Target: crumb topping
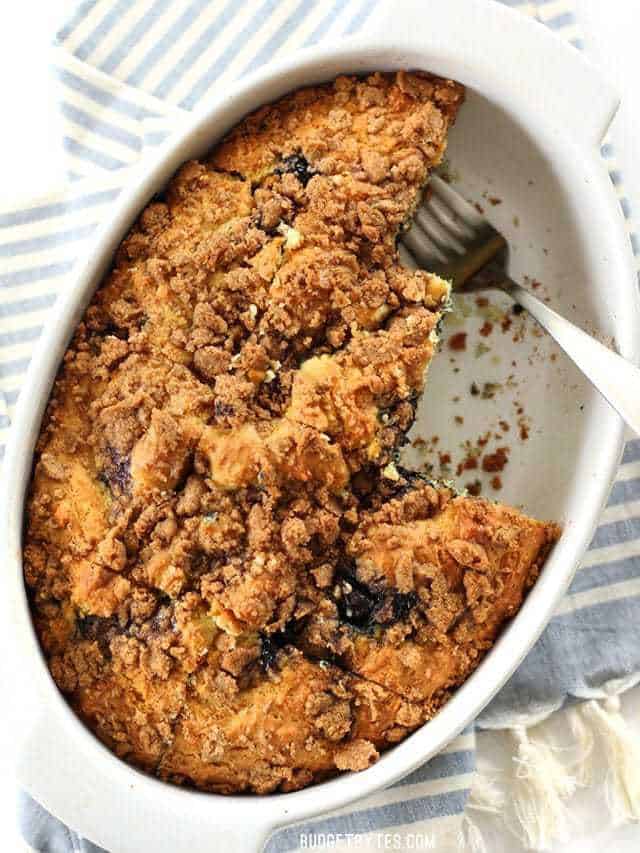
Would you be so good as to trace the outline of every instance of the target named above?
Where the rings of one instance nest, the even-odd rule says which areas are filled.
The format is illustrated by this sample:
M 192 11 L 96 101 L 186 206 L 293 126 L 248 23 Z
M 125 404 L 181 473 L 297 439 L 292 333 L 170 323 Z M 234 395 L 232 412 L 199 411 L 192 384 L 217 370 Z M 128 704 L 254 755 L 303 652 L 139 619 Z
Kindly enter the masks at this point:
M 532 582 L 558 530 L 503 507 L 457 496 L 397 467 L 397 453 L 411 425 L 437 339 L 437 327 L 450 286 L 433 274 L 399 267 L 396 236 L 414 210 L 430 168 L 439 163 L 463 93 L 460 85 L 423 73 L 339 78 L 332 84 L 301 90 L 248 116 L 203 162 L 188 162 L 143 213 L 118 250 L 111 270 L 85 313 L 63 360 L 39 437 L 27 510 L 24 562 L 35 624 L 55 681 L 79 716 L 118 756 L 166 780 L 218 792 L 294 790 L 343 770 L 362 770 L 436 711 L 479 661 Z

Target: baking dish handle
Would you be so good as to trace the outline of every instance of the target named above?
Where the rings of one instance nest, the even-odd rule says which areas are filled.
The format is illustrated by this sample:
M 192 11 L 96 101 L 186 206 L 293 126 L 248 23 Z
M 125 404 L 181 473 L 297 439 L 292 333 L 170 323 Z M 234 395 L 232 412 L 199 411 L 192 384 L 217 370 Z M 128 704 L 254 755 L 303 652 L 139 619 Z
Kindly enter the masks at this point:
M 585 58 L 582 53 L 545 26 L 519 11 L 494 0 L 447 0 L 443 2 L 426 3 L 422 0 L 396 0 L 394 4 L 381 0 L 375 8 L 367 28 L 367 43 L 399 46 L 404 56 L 419 56 L 424 68 L 430 61 L 439 73 L 459 80 L 508 109 L 520 111 L 527 102 L 535 120 L 550 123 L 555 130 L 570 135 L 576 143 L 591 150 L 600 145 L 619 105 L 619 99 L 613 87 Z
M 16 724 L 10 729 L 12 742 L 9 754 L 17 785 L 66 826 L 103 848 L 121 853 L 175 853 L 183 850 L 192 853 L 208 853 L 218 850 L 228 853 L 262 853 L 269 837 L 277 828 L 268 813 L 257 814 L 251 798 L 233 812 L 221 802 L 222 798 L 183 790 L 145 777 L 131 768 L 118 767 L 118 776 L 124 773 L 127 778 L 125 783 L 106 769 L 120 765 L 119 759 L 105 753 L 105 761 L 94 763 L 78 745 L 79 723 L 77 732 L 70 732 L 47 707 L 45 697 L 30 685 L 18 686 L 23 698 L 30 697 L 34 703 L 16 702 L 10 718 Z M 46 837 L 62 830 L 52 817 L 40 827 Z M 24 725 L 18 724 L 18 715 L 26 709 L 33 709 Z

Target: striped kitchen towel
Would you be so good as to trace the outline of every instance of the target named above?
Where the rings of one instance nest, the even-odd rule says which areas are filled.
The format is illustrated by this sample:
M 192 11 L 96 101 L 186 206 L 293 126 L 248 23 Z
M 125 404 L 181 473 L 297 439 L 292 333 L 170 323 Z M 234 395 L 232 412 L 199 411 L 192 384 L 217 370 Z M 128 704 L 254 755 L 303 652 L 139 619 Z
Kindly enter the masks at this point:
M 235 0 L 84 0 L 56 36 L 53 65 L 60 84 L 69 183 L 64 191 L 0 210 L 0 459 L 32 348 L 49 319 L 56 297 L 72 280 L 74 264 L 130 176 L 138 160 L 160 143 L 212 91 L 292 49 L 364 30 L 382 0 L 267 0 L 240 3 Z M 616 819 L 640 817 L 639 751 L 618 713 L 616 696 L 640 680 L 640 643 L 629 643 L 629 626 L 640 623 L 640 439 L 628 441 L 619 477 L 592 546 L 555 618 L 516 674 L 478 720 L 479 727 L 513 729 L 517 746 L 508 799 L 494 781 L 475 774 L 475 730 L 464 731 L 443 753 L 399 783 L 356 804 L 274 835 L 266 848 L 272 853 L 320 844 L 330 837 L 336 850 L 354 845 L 349 836 L 357 833 L 359 850 L 387 849 L 390 837 L 396 849 L 461 849 L 461 844 L 481 844 L 470 818 L 472 807 L 504 812 L 526 845 L 543 848 L 553 834 L 561 834 L 569 796 L 578 781 L 542 737 L 530 735 L 526 728 L 567 704 L 566 723 L 577 746 L 578 774 L 586 778 L 590 743 L 598 738 L 611 755 L 610 804 Z M 24 836 L 36 850 L 95 851 L 99 849 L 61 825 L 25 795 L 19 809 Z M 557 31 L 580 49 L 582 42 L 568 1 L 502 0 Z M 635 254 L 640 255 L 640 246 L 632 228 L 632 214 L 609 144 L 602 148 L 627 221 Z

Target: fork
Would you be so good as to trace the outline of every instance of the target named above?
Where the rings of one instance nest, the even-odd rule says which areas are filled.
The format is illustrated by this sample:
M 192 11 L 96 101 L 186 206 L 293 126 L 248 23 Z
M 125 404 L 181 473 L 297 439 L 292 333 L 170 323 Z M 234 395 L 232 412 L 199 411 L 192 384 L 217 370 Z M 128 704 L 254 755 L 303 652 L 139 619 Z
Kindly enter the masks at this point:
M 567 320 L 507 275 L 505 268 L 506 240 L 476 209 L 439 176 L 432 175 L 424 201 L 417 210 L 412 224 L 402 236 L 399 250 L 401 262 L 411 268 L 424 268 L 452 282 L 453 289 L 462 292 L 473 292 L 489 289 L 501 290 L 530 313 L 552 337 L 606 400 L 636 433 L 640 435 L 640 369 Z

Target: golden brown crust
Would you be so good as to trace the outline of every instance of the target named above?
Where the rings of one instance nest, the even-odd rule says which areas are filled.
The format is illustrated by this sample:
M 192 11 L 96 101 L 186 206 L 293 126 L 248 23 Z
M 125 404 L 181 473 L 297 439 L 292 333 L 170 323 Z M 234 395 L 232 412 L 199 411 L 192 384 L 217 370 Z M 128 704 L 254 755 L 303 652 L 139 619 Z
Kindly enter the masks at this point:
M 451 689 L 466 679 L 492 644 L 503 623 L 517 612 L 528 587 L 533 583 L 550 548 L 560 533 L 557 526 L 532 520 L 513 509 L 476 498 L 454 496 L 449 490 L 418 482 L 411 487 L 402 475 L 395 488 L 406 493 L 383 504 L 381 508 L 362 517 L 346 548 L 345 560 L 334 577 L 335 587 L 307 621 L 298 642 L 313 656 L 331 657 L 349 671 L 381 685 L 422 706 L 426 719 L 435 712 Z M 344 618 L 350 609 L 355 612 L 349 620 Z
M 516 609 L 555 531 L 509 510 L 420 487 L 394 501 L 393 458 L 413 418 L 449 286 L 435 276 L 398 267 L 395 243 L 398 229 L 411 214 L 430 168 L 442 158 L 448 128 L 462 99 L 461 86 L 428 75 L 403 73 L 350 79 L 296 93 L 248 118 L 202 163 L 187 163 L 141 217 L 118 251 L 113 268 L 89 306 L 63 362 L 39 439 L 27 512 L 25 566 L 35 623 L 54 678 L 78 714 L 118 755 L 162 777 L 218 792 L 292 790 L 344 769 L 360 770 L 431 715 L 489 646 L 503 620 Z M 355 567 L 354 581 L 374 605 L 358 625 L 343 608 L 347 566 Z

